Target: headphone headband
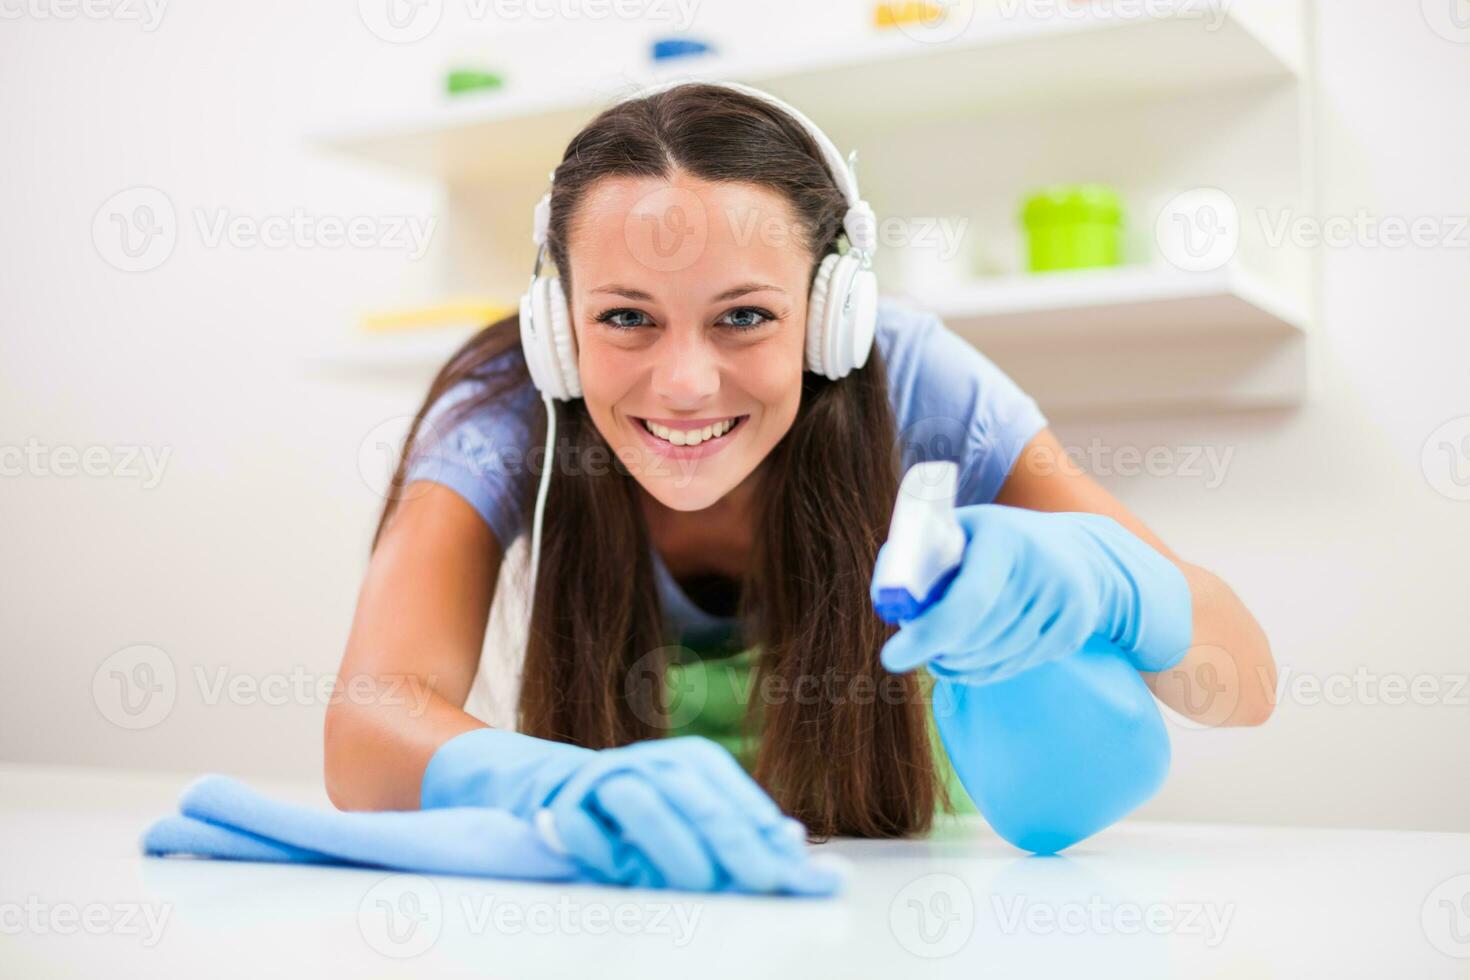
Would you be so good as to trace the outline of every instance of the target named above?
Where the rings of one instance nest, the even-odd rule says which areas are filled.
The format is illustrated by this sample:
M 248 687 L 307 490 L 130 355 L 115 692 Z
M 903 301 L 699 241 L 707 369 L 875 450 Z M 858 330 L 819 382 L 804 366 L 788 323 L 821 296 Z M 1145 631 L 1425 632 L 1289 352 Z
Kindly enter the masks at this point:
M 832 177 L 848 204 L 848 210 L 844 218 L 844 231 L 852 248 L 857 252 L 865 268 L 869 267 L 876 242 L 876 220 L 870 205 L 861 198 L 855 172 L 856 150 L 846 161 L 832 140 L 801 111 L 773 95 L 743 83 L 689 78 L 674 78 L 646 86 L 616 100 L 612 105 L 618 105 L 644 98 L 687 84 L 706 84 L 739 92 L 781 110 L 795 120 L 812 138 L 817 145 Z M 550 189 L 538 202 L 534 215 L 532 240 L 538 247 L 545 244 L 549 227 L 550 211 Z M 555 169 L 548 174 L 548 183 L 554 181 Z

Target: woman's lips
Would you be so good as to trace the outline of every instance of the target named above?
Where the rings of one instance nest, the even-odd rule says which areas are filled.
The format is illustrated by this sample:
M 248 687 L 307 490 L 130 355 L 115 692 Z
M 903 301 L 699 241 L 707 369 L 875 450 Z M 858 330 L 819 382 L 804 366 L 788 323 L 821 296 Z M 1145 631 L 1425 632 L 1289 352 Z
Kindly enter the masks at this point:
M 655 435 L 644 425 L 641 417 L 631 417 L 633 426 L 645 443 L 656 452 L 671 459 L 682 460 L 700 459 L 718 453 L 734 439 L 743 428 L 749 417 L 748 415 L 740 415 L 733 426 L 722 435 L 703 441 L 695 446 L 677 446 Z

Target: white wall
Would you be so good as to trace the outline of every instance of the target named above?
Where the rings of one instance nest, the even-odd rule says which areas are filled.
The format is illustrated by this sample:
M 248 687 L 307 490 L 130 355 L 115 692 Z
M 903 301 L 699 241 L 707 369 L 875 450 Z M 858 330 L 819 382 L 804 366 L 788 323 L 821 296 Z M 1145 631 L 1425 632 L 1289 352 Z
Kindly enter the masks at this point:
M 1201 732 L 1177 730 L 1175 765 L 1167 787 L 1146 815 L 1467 830 L 1470 826 L 1470 702 L 1470 614 L 1465 599 L 1470 578 L 1470 501 L 1452 499 L 1436 488 L 1455 488 L 1438 434 L 1428 467 L 1420 459 L 1432 433 L 1449 422 L 1457 442 L 1470 427 L 1470 231 L 1460 228 L 1451 247 L 1394 248 L 1365 244 L 1323 249 L 1323 332 L 1310 401 L 1292 415 L 1107 426 L 1101 435 L 1116 444 L 1202 444 L 1235 450 L 1226 481 L 1210 492 L 1194 481 L 1135 479 L 1109 481 L 1178 551 L 1223 575 L 1267 628 L 1282 675 L 1282 696 L 1274 719 L 1258 730 Z M 1418 6 L 1332 2 L 1319 9 L 1321 217 L 1434 218 L 1451 233 L 1470 211 L 1470 118 L 1450 108 L 1453 93 L 1470 92 L 1470 30 L 1455 44 L 1430 29 Z M 1459 479 L 1470 477 L 1470 443 L 1458 443 Z M 1085 444 L 1091 433 L 1074 425 L 1064 441 Z M 1420 698 L 1406 697 L 1395 684 L 1419 684 Z
M 316 777 L 320 766 L 321 703 L 284 689 L 285 705 L 242 691 L 210 700 L 221 678 L 331 679 L 341 652 L 380 499 L 373 492 L 375 430 L 414 407 L 414 392 L 346 383 L 304 370 L 301 357 L 342 332 L 354 311 L 424 291 L 428 271 L 397 249 L 209 245 L 195 217 L 292 215 L 429 217 L 437 191 L 312 151 L 302 135 L 341 114 L 426 102 L 430 73 L 460 35 L 444 30 L 438 43 L 386 45 L 364 30 L 353 6 L 280 3 L 167 6 L 156 30 L 117 20 L 4 19 L 0 32 L 0 447 L 135 447 L 167 455 L 162 478 L 64 476 L 65 459 L 49 455 L 41 474 L 0 479 L 0 652 L 7 679 L 0 697 L 0 759 Z M 1470 708 L 1447 697 L 1465 673 L 1470 504 L 1441 494 L 1449 471 L 1421 466 L 1424 443 L 1443 422 L 1469 416 L 1470 248 L 1326 248 L 1322 329 L 1311 401 L 1297 413 L 1058 425 L 1068 445 L 1207 446 L 1234 453 L 1218 488 L 1187 477 L 1108 477 L 1106 482 L 1182 553 L 1229 580 L 1267 627 L 1286 683 L 1276 718 L 1257 731 L 1175 731 L 1176 766 L 1146 817 L 1455 829 L 1470 828 Z M 1335 1 L 1320 12 L 1322 214 L 1439 217 L 1470 212 L 1470 122 L 1455 106 L 1470 86 L 1470 46 L 1437 36 L 1416 6 Z M 107 264 L 93 240 L 93 216 L 113 194 L 140 184 L 163 190 L 179 219 L 174 253 L 151 272 L 124 273 Z M 92 687 L 107 658 L 137 643 L 164 651 L 177 679 L 171 711 L 148 728 L 123 730 L 116 701 Z M 1362 667 L 1369 696 L 1312 705 L 1294 678 L 1352 675 Z M 1384 705 L 1378 683 L 1387 674 L 1430 679 L 1440 704 Z M 122 466 L 125 451 L 106 450 L 100 466 Z

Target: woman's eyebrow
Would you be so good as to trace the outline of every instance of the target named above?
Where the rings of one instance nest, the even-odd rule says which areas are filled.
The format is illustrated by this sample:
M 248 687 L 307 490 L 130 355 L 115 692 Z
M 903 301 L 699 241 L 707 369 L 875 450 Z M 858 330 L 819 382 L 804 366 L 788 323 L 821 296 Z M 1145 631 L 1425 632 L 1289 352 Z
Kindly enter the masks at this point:
M 758 292 L 771 291 L 785 293 L 784 289 L 776 285 L 756 282 L 746 282 L 728 289 L 712 298 L 712 302 L 727 301 L 752 292 Z
M 754 282 L 747 282 L 732 287 L 711 298 L 711 302 L 727 301 L 752 292 L 771 291 L 785 293 L 785 289 L 773 284 Z M 644 291 L 615 284 L 609 284 L 592 288 L 591 293 L 611 293 L 631 300 L 653 302 L 655 297 Z
M 628 299 L 649 302 L 653 301 L 652 295 L 643 291 L 614 284 L 610 284 L 594 288 L 589 292 L 596 293 L 610 293 L 622 296 Z

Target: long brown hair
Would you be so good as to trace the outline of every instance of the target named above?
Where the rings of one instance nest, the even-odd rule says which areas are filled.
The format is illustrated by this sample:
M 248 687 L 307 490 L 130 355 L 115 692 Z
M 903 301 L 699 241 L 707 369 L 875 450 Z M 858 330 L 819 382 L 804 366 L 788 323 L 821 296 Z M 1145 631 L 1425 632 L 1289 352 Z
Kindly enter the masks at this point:
M 753 774 L 786 812 L 804 822 L 815 836 L 893 837 L 926 831 L 945 790 L 936 770 L 926 706 L 927 689 L 916 674 L 887 675 L 878 652 L 891 631 L 872 611 L 868 583 L 897 492 L 898 446 L 882 357 L 875 344 L 865 365 L 837 382 L 804 371 L 798 416 L 763 465 L 753 552 L 742 587 L 739 613 L 745 639 L 759 647 L 753 690 L 795 692 L 817 685 L 826 697 L 764 697 L 750 714 L 762 732 Z M 661 670 L 665 640 L 648 534 L 633 477 L 612 453 L 580 399 L 556 402 L 558 443 L 550 485 L 520 695 L 518 728 L 532 735 L 600 749 L 661 736 L 662 687 L 626 683 L 632 671 Z M 677 168 L 707 181 L 740 181 L 774 189 L 788 201 L 812 258 L 813 278 L 820 257 L 837 248 L 846 202 L 809 134 L 777 107 L 723 87 L 693 83 L 612 105 L 573 138 L 553 176 L 548 251 L 569 294 L 568 231 L 591 184 L 610 175 L 669 179 Z M 468 378 L 480 379 L 484 387 L 440 423 L 445 426 L 502 398 L 527 379 L 523 356 L 496 359 L 519 344 L 518 319 L 513 315 L 481 330 L 440 369 L 405 445 L 415 447 L 425 415 L 443 393 Z M 405 450 L 374 539 L 375 547 L 401 493 L 410 452 Z M 531 515 L 539 472 L 523 482 L 522 514 Z M 534 441 L 545 444 L 545 408 L 529 421 Z M 609 466 L 581 465 L 599 457 Z

